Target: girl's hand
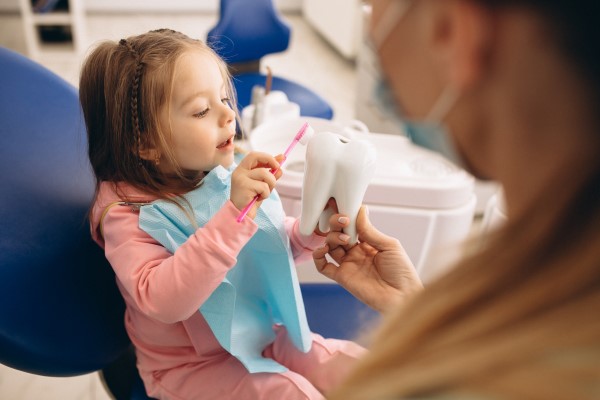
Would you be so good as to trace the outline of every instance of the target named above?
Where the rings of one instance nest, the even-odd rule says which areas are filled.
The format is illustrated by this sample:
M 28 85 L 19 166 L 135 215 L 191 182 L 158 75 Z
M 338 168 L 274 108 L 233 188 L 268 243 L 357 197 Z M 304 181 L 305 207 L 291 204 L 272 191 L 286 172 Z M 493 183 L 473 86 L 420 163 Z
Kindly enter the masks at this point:
M 266 153 L 254 152 L 249 152 L 242 160 L 232 174 L 231 190 L 230 199 L 239 211 L 245 208 L 250 201 L 257 195 L 259 195 L 259 199 L 248 212 L 247 217 L 255 218 L 257 210 L 264 199 L 268 198 L 275 185 L 277 180 L 281 177 L 280 163 L 283 159 L 282 155 L 274 157 Z M 276 170 L 274 174 L 269 171 Z
M 326 244 L 313 252 L 313 258 L 320 273 L 337 282 L 364 303 L 379 311 L 383 311 L 394 306 L 414 293 L 422 289 L 422 284 L 407 254 L 397 240 L 380 232 L 371 225 L 364 207 L 362 207 L 357 218 L 357 228 L 359 243 L 353 246 L 347 244 L 348 236 L 340 232 L 349 222 L 348 216 L 340 214 L 334 214 L 330 219 L 331 230 L 327 235 Z M 327 253 L 339 266 L 330 262 L 324 257 Z

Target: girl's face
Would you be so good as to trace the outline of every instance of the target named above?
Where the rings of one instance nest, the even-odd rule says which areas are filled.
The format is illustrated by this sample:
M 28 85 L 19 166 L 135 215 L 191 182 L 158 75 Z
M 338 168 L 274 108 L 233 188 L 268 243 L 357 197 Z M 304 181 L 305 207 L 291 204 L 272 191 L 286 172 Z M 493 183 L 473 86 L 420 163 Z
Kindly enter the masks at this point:
M 199 51 L 188 51 L 180 57 L 175 68 L 173 89 L 170 104 L 161 108 L 160 115 L 161 126 L 171 132 L 169 140 L 173 154 L 179 166 L 186 173 L 209 171 L 219 165 L 229 168 L 234 158 L 235 113 L 229 105 L 224 78 L 215 59 L 210 54 Z M 159 168 L 165 173 L 174 172 L 174 166 L 164 157 L 160 161 Z

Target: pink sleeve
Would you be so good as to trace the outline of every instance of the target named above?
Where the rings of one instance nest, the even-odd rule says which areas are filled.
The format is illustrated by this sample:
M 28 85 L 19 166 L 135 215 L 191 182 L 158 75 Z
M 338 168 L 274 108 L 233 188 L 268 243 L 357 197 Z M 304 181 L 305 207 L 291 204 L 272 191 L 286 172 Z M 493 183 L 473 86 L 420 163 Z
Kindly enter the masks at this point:
M 117 206 L 111 208 L 104 219 L 105 253 L 114 270 L 119 281 L 135 304 L 143 313 L 164 323 L 173 323 L 187 319 L 198 309 L 222 281 L 229 270 L 235 265 L 237 255 L 257 230 L 257 226 L 251 218 L 247 218 L 241 223 L 235 222 L 239 211 L 229 200 L 204 227 L 200 228 L 182 245 L 172 254 L 156 241 L 138 227 L 139 213 L 134 212 L 128 207 Z
M 291 243 L 292 251 L 295 263 L 300 263 L 312 259 L 312 253 L 314 249 L 322 246 L 325 242 L 325 238 L 315 234 L 314 233 L 309 236 L 302 235 L 299 230 L 299 219 L 291 217 L 285 217 L 285 228 Z

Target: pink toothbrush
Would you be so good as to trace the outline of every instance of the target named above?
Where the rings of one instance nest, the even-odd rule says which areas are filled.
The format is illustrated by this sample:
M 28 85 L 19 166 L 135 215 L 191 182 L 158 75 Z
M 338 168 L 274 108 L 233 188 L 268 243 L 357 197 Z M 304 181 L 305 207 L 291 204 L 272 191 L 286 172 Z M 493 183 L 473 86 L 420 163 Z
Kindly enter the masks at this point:
M 306 121 L 297 133 L 292 141 L 283 154 L 284 158 L 280 164 L 280 168 L 284 164 L 287 159 L 289 154 L 293 149 L 296 145 L 299 142 L 305 145 L 314 133 L 313 129 Z M 256 195 L 240 213 L 236 220 L 238 223 L 243 221 L 243 220 L 251 208 L 256 202 L 259 198 L 259 195 Z M 271 169 L 270 172 L 274 175 L 278 170 L 276 169 Z

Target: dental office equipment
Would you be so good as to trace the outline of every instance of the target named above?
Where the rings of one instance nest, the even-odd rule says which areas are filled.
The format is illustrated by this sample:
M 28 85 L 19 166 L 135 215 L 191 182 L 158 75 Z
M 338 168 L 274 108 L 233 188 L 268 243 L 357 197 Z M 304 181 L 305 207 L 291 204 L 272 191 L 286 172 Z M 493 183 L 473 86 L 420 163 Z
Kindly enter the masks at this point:
M 279 90 L 273 90 L 268 92 L 264 87 L 256 85 L 253 89 L 252 99 L 251 104 L 243 108 L 241 114 L 242 125 L 246 134 L 249 135 L 253 129 L 265 122 L 280 118 L 300 117 L 300 107 L 297 103 L 290 101 L 285 93 Z
M 373 144 L 366 140 L 351 140 L 343 136 L 329 132 L 319 132 L 309 141 L 306 151 L 306 156 L 302 194 L 302 210 L 300 220 L 300 232 L 304 235 L 311 235 L 318 220 L 319 228 L 323 233 L 329 231 L 329 219 L 334 212 L 332 208 L 326 208 L 329 198 L 334 198 L 340 213 L 347 215 L 350 219 L 350 223 L 343 231 L 350 236 L 349 244 L 357 243 L 356 220 L 366 190 L 375 172 L 376 160 L 376 150 Z
M 422 279 L 427 283 L 444 271 L 445 265 L 427 262 L 437 249 L 452 247 L 466 238 L 471 228 L 476 202 L 473 177 L 437 153 L 414 145 L 405 136 L 390 134 L 365 132 L 356 125 L 350 126 L 341 123 L 317 118 L 303 117 L 269 121 L 256 128 L 250 135 L 249 142 L 251 150 L 268 152 L 273 154 L 286 144 L 301 122 L 307 121 L 317 133 L 327 131 L 335 133 L 353 140 L 362 139 L 372 142 L 378 152 L 374 175 L 365 193 L 363 203 L 369 207 L 369 218 L 377 229 L 400 240 Z M 302 189 L 306 159 L 305 152 L 308 148 L 299 148 L 291 154 L 283 168 L 284 173 L 277 183 L 277 190 L 287 215 L 300 217 L 302 204 Z M 332 283 L 311 267 L 299 266 L 298 271 L 301 282 Z
M 313 128 L 306 122 L 304 122 L 292 141 L 284 152 L 283 154 L 284 158 L 280 164 L 280 169 L 285 162 L 289 154 L 299 141 L 302 145 L 306 145 L 310 139 L 314 134 Z M 253 205 L 255 204 L 259 197 L 259 195 L 256 195 L 241 212 L 237 218 L 237 222 L 242 222 L 245 217 Z M 270 173 L 275 174 L 278 170 L 271 169 Z

